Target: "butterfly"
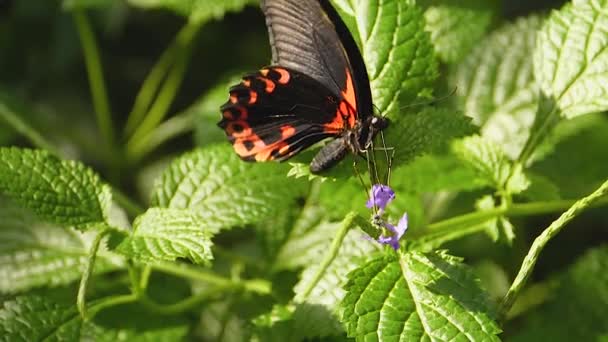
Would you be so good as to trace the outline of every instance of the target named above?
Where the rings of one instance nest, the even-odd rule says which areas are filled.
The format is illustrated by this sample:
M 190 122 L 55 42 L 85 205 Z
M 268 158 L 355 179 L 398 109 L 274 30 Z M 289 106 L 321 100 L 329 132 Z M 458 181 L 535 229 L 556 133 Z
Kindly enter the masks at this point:
M 287 160 L 306 148 L 326 138 L 334 139 L 319 150 L 310 164 L 311 173 L 319 173 L 332 167 L 345 157 L 349 151 L 355 155 L 364 153 L 371 145 L 376 134 L 388 126 L 388 119 L 373 114 L 373 106 L 369 79 L 362 56 L 349 30 L 328 0 L 262 0 L 261 4 L 266 20 L 272 52 L 272 64 L 256 72 L 245 75 L 240 83 L 231 87 L 229 100 L 220 108 L 222 119 L 218 124 L 224 130 L 236 153 L 245 161 Z

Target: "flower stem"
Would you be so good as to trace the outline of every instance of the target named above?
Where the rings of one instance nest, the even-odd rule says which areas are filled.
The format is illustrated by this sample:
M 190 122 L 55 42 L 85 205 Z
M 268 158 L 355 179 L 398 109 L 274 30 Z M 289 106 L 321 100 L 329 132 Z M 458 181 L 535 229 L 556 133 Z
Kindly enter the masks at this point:
M 565 212 L 537 237 L 534 241 L 528 253 L 524 259 L 521 267 L 516 277 L 502 302 L 501 309 L 501 317 L 505 317 L 511 307 L 532 273 L 539 256 L 541 252 L 548 242 L 560 232 L 570 221 L 584 210 L 591 206 L 591 204 L 608 193 L 608 180 L 606 180 L 598 189 L 591 194 L 577 201 Z
M 84 55 L 93 103 L 95 110 L 97 122 L 102 136 L 109 151 L 113 151 L 115 139 L 110 107 L 101 65 L 98 47 L 91 25 L 84 11 L 77 9 L 73 11 L 73 16 L 79 35 Z
M 88 261 L 83 272 L 79 286 L 77 297 L 77 307 L 79 311 L 82 318 L 85 319 L 87 318 L 86 309 L 86 293 L 90 277 L 93 274 L 95 262 L 97 254 L 101 241 L 108 231 L 109 229 L 105 228 L 97 234 L 89 250 L 88 257 Z
M 316 273 L 308 285 L 296 300 L 303 303 L 308 297 L 321 279 L 333 261 L 337 256 L 343 241 L 346 235 L 353 225 L 353 224 L 358 216 L 355 212 L 351 212 L 344 218 L 328 252 L 319 266 Z

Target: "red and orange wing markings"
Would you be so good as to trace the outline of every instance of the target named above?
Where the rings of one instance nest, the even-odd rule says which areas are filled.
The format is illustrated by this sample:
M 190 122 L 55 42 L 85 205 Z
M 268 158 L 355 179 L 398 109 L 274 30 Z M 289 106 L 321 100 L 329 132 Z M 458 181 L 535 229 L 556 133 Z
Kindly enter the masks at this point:
M 346 83 L 344 88 L 341 92 L 342 97 L 335 114 L 334 120 L 328 123 L 324 124 L 324 132 L 332 134 L 338 134 L 347 129 L 352 128 L 355 126 L 357 118 L 357 101 L 352 77 L 349 70 L 346 69 Z
M 244 77 L 240 86 L 233 87 L 230 92 L 230 101 L 222 110 L 224 119 L 223 127 L 236 152 L 241 158 L 246 160 L 265 161 L 278 159 L 290 156 L 290 146 L 286 140 L 294 136 L 297 132 L 293 126 L 285 124 L 279 127 L 281 134 L 273 143 L 266 143 L 263 138 L 257 134 L 247 121 L 248 115 L 247 106 L 254 106 L 260 98 L 258 92 L 269 94 L 274 92 L 278 84 L 285 85 L 289 83 L 291 76 L 288 70 L 278 67 L 269 67 L 261 70 L 256 74 Z
M 261 161 L 275 160 L 274 159 L 285 156 L 289 150 L 289 144 L 285 141 L 296 134 L 296 130 L 293 126 L 287 125 L 280 126 L 281 133 L 281 137 L 275 142 L 268 144 L 250 129 L 244 134 L 232 135 L 236 138 L 233 143 L 233 147 L 238 155 L 243 159 Z

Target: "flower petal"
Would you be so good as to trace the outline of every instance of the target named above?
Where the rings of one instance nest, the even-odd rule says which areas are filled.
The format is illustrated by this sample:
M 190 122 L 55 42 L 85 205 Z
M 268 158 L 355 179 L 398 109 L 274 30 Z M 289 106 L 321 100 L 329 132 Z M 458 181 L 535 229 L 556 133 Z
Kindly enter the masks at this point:
M 396 233 L 398 238 L 401 238 L 404 234 L 408 228 L 408 215 L 409 214 L 405 213 L 404 214 L 400 220 L 395 230 L 395 234 Z
M 376 184 L 372 186 L 370 198 L 366 203 L 366 208 L 371 208 L 376 205 L 380 210 L 384 210 L 387 205 L 395 198 L 395 193 L 389 186 L 381 184 Z
M 398 250 L 400 246 L 399 241 L 406 231 L 408 227 L 408 217 L 407 213 L 404 213 L 397 226 L 397 227 L 389 223 L 383 222 L 383 226 L 389 231 L 392 232 L 390 236 L 381 236 L 376 240 L 380 243 L 390 245 L 394 250 Z

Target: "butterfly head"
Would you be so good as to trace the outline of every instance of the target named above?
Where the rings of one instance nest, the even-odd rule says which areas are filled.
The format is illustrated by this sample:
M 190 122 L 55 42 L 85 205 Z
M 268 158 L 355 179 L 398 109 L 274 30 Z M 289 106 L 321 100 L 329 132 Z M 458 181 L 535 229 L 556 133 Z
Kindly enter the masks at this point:
M 373 140 L 377 133 L 387 128 L 390 122 L 387 118 L 373 115 L 368 118 L 359 128 L 356 133 L 357 137 L 356 142 L 359 151 L 364 151 L 368 149 L 371 145 Z

